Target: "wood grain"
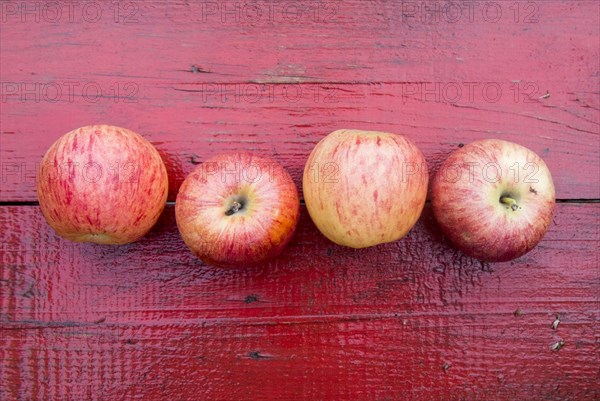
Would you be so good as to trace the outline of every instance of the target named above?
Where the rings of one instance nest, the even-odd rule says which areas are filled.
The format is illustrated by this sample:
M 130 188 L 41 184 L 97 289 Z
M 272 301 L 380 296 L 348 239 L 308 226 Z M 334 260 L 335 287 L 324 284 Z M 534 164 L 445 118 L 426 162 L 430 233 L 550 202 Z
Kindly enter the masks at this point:
M 554 175 L 559 199 L 595 199 L 600 197 L 600 157 L 598 145 L 600 100 L 598 4 L 594 2 L 497 3 L 503 15 L 496 23 L 481 15 L 483 10 L 473 8 L 473 17 L 464 9 L 458 22 L 448 23 L 446 14 L 439 12 L 423 23 L 427 12 L 406 8 L 412 4 L 423 6 L 423 2 L 321 2 L 321 17 L 309 16 L 309 2 L 303 2 L 305 19 L 294 23 L 281 14 L 291 2 L 276 3 L 272 18 L 252 24 L 227 12 L 234 3 L 221 3 L 215 12 L 206 2 L 136 2 L 124 18 L 124 2 L 104 7 L 100 20 L 92 24 L 74 11 L 71 24 L 66 13 L 58 23 L 50 23 L 40 10 L 39 23 L 33 15 L 5 14 L 0 52 L 11 55 L 0 60 L 2 75 L 1 147 L 2 177 L 1 202 L 34 201 L 36 166 L 51 143 L 63 134 L 77 127 L 101 122 L 130 128 L 149 138 L 164 156 L 171 179 L 171 201 L 186 174 L 198 163 L 219 152 L 247 149 L 277 157 L 290 171 L 299 186 L 305 161 L 315 143 L 328 133 L 340 128 L 383 130 L 405 134 L 417 142 L 434 168 L 457 144 L 494 136 L 528 146 L 546 160 Z
M 249 400 L 358 399 L 362 400 L 487 399 L 596 399 L 600 394 L 598 382 L 600 277 L 598 256 L 600 204 L 559 204 L 552 230 L 535 250 L 514 262 L 490 265 L 469 258 L 452 249 L 439 234 L 429 209 L 409 236 L 397 242 L 363 250 L 353 250 L 332 245 L 319 234 L 304 209 L 296 238 L 281 258 L 262 268 L 219 269 L 204 265 L 190 254 L 177 234 L 172 207 L 167 210 L 151 234 L 138 243 L 120 247 L 74 244 L 58 238 L 45 223 L 37 207 L 1 207 L 0 214 L 2 248 L 0 314 L 3 341 L 0 346 L 8 399 L 156 399 L 177 395 L 178 399 Z M 557 352 L 551 346 L 563 338 L 565 346 Z M 556 330 L 550 328 L 557 314 L 561 322 Z
M 600 400 L 600 203 L 587 201 L 600 199 L 600 4 L 596 1 L 397 2 L 389 1 L 170 1 L 64 2 L 8 0 L 0 3 L 0 401 L 57 400 L 287 401 L 354 400 L 359 401 Z M 101 123 L 119 125 L 141 133 L 157 147 L 168 168 L 172 202 L 183 179 L 197 164 L 218 153 L 243 149 L 274 157 L 288 169 L 300 189 L 303 166 L 313 146 L 328 133 L 342 127 L 405 133 L 423 150 L 433 174 L 452 149 L 477 139 L 495 137 L 523 144 L 542 156 L 552 171 L 559 200 L 553 226 L 538 248 L 511 263 L 486 264 L 460 254 L 442 237 L 428 207 L 416 227 L 401 241 L 357 251 L 332 245 L 315 229 L 304 207 L 296 236 L 281 258 L 264 267 L 223 270 L 204 265 L 187 250 L 177 231 L 171 202 L 150 234 L 135 244 L 117 247 L 70 243 L 57 237 L 44 221 L 35 201 L 36 168 L 47 148 L 61 135 L 80 126 Z M 558 315 L 561 322 L 555 330 L 550 327 Z M 551 349 L 563 339 L 561 350 Z

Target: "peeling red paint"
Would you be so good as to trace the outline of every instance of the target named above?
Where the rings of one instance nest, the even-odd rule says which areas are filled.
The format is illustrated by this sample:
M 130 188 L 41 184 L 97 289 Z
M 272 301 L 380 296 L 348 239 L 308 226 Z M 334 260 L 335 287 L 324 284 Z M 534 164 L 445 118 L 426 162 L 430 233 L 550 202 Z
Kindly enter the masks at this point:
M 598 372 L 598 215 L 598 203 L 559 203 L 550 232 L 533 252 L 511 263 L 491 265 L 463 256 L 442 237 L 428 209 L 415 228 L 403 240 L 359 251 L 333 245 L 318 232 L 303 208 L 296 236 L 281 258 L 266 266 L 216 269 L 199 262 L 187 249 L 178 235 L 170 204 L 150 234 L 135 244 L 113 247 L 65 242 L 49 229 L 35 204 L 35 181 L 29 173 L 55 139 L 76 127 L 97 123 L 117 124 L 141 133 L 159 147 L 168 167 L 172 202 L 184 177 L 194 169 L 190 155 L 201 161 L 223 151 L 255 150 L 278 157 L 299 186 L 306 158 L 319 139 L 341 127 L 397 132 L 415 141 L 435 171 L 451 150 L 477 139 L 499 137 L 530 147 L 548 162 L 561 200 L 596 199 L 600 190 L 597 144 L 599 47 L 598 7 L 595 1 L 495 2 L 503 11 L 498 23 L 470 19 L 465 6 L 459 22 L 421 20 L 445 15 L 429 13 L 424 2 L 350 1 L 339 2 L 298 5 L 313 18 L 288 21 L 278 3 L 260 10 L 273 22 L 250 23 L 230 5 L 195 2 L 135 1 L 135 8 L 104 7 L 100 22 L 71 22 L 64 6 L 61 22 L 36 21 L 35 15 L 3 12 L 1 82 L 36 84 L 95 81 L 105 95 L 93 104 L 78 96 L 74 101 L 46 102 L 10 95 L 0 108 L 2 167 L 20 168 L 13 176 L 3 169 L 0 202 L 28 202 L 0 208 L 0 400 L 239 400 L 367 400 L 599 400 Z M 458 102 L 405 94 L 422 83 L 458 84 L 464 90 Z M 258 87 L 275 92 L 254 102 L 228 91 L 237 86 L 250 91 Z M 485 101 L 480 90 L 487 83 L 501 85 L 502 95 L 497 102 Z M 140 93 L 130 100 L 125 83 L 136 86 Z M 471 101 L 465 81 L 476 83 Z M 71 167 L 64 167 L 63 181 L 71 180 Z M 550 327 L 558 314 L 562 322 L 555 331 Z M 303 94 L 296 103 L 289 101 L 294 92 Z M 475 19 L 483 10 L 473 2 Z M 137 23 L 124 23 L 129 14 Z M 551 348 L 562 340 L 560 351 Z

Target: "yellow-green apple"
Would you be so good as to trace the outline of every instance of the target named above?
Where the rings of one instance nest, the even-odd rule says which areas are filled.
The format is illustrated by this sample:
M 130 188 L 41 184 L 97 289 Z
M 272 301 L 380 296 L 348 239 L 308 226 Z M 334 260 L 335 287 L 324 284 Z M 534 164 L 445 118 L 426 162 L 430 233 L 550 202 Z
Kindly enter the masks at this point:
M 536 246 L 545 234 L 551 222 L 555 203 L 555 191 L 550 171 L 544 162 L 536 153 L 518 144 L 496 139 L 490 139 L 473 142 L 455 151 L 443 162 L 432 183 L 431 196 L 433 213 L 445 235 L 464 253 L 481 260 L 494 262 L 507 261 L 523 255 Z
M 413 142 L 401 135 L 381 132 L 353 130 L 336 130 L 321 140 L 312 151 L 305 166 L 303 177 L 303 193 L 308 211 L 317 228 L 329 239 L 337 244 L 355 248 L 363 248 L 400 239 L 413 227 L 422 212 L 426 198 L 428 179 L 427 165 L 423 155 Z
M 193 253 L 207 264 L 224 267 L 261 264 L 279 255 L 293 236 L 299 217 L 299 200 L 297 188 L 286 170 L 280 164 L 269 158 L 243 152 L 237 152 L 218 155 L 202 163 L 184 180 L 177 196 L 175 208 L 177 225 L 184 241 Z
M 42 160 L 37 176 L 37 194 L 41 210 L 49 225 L 61 236 L 72 241 L 105 244 L 123 244 L 135 241 L 147 233 L 156 222 L 165 205 L 168 191 L 168 178 L 166 169 L 159 154 L 152 144 L 138 134 L 127 129 L 108 125 L 93 125 L 76 129 L 60 137 L 48 150 Z

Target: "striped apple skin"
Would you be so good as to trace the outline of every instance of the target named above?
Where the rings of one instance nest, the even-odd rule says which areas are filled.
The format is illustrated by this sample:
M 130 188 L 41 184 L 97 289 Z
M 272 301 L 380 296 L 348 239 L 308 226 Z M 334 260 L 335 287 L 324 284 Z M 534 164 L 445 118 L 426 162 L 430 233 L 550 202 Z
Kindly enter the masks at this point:
M 90 242 L 102 244 L 124 244 L 138 240 L 147 233 L 156 222 L 164 208 L 168 193 L 168 178 L 167 171 L 159 153 L 152 144 L 140 135 L 128 129 L 106 125 L 92 125 L 76 129 L 62 136 L 47 151 L 40 164 L 37 180 L 37 195 L 41 210 L 48 224 L 61 236 L 74 242 Z

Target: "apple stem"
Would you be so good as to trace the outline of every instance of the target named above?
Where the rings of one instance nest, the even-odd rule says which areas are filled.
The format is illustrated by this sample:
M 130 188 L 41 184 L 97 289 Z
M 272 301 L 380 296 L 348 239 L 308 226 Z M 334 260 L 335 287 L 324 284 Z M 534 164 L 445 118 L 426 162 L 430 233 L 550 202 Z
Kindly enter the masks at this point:
M 515 199 L 505 196 L 507 197 L 502 197 L 500 198 L 500 202 L 509 206 L 514 211 L 516 211 L 519 207 Z
M 243 206 L 244 205 L 236 201 L 233 201 L 233 202 L 230 208 L 227 210 L 225 214 L 228 216 L 230 216 L 239 211 Z

